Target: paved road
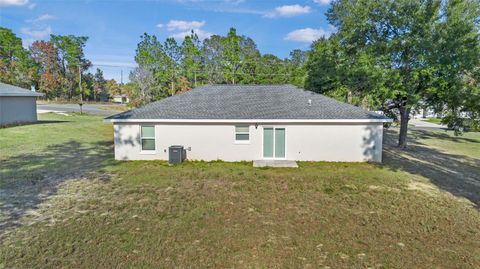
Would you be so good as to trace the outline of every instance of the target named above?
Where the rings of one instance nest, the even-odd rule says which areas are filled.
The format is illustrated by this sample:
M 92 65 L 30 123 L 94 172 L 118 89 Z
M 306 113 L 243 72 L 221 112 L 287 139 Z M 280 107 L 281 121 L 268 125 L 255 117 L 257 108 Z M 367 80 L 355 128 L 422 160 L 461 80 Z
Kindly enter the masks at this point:
M 77 104 L 42 104 L 40 102 L 37 106 L 37 113 L 60 112 L 80 112 L 80 106 Z M 123 105 L 114 105 L 108 104 L 110 105 L 96 104 L 84 104 L 82 107 L 82 111 L 85 113 L 103 115 L 112 115 L 121 112 L 116 110 L 111 109 L 112 106 L 117 106 L 121 107 Z
M 418 118 L 416 119 L 411 119 L 409 122 L 409 124 L 411 124 L 418 128 L 423 128 L 440 129 L 445 129 L 448 127 L 446 126 L 437 124 L 424 121 L 424 120 Z

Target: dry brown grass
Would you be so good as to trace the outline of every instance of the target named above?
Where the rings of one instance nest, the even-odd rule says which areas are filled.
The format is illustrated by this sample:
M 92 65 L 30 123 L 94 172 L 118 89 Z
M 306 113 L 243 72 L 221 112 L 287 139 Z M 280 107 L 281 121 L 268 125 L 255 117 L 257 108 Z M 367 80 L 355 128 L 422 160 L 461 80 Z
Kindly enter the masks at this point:
M 333 268 L 370 267 L 377 268 L 473 268 L 480 265 L 480 220 L 478 211 L 468 204 L 459 202 L 446 195 L 426 195 L 421 191 L 409 189 L 409 180 L 403 172 L 393 172 L 366 164 L 302 163 L 300 169 L 253 169 L 250 164 L 190 163 L 171 168 L 162 162 L 134 162 L 112 167 L 101 181 L 95 177 L 72 181 L 61 187 L 59 193 L 45 203 L 40 210 L 28 217 L 31 225 L 11 231 L 0 250 L 7 267 L 28 267 L 34 264 L 43 267 L 191 267 L 281 267 L 285 268 L 329 266 Z
M 37 192 L 33 204 L 14 204 L 22 208 L 20 215 L 11 218 L 18 223 L 0 231 L 0 268 L 50 268 L 54 267 L 75 268 L 147 267 L 152 268 L 203 268 L 208 267 L 267 268 L 476 268 L 480 267 L 480 213 L 475 202 L 479 189 L 474 181 L 462 182 L 461 175 L 475 176 L 476 156 L 465 155 L 463 159 L 455 161 L 459 155 L 429 147 L 427 141 L 419 139 L 412 149 L 401 155 L 387 155 L 385 165 L 336 163 L 301 163 L 298 169 L 253 168 L 251 163 L 191 162 L 171 167 L 164 162 L 109 162 L 111 146 L 103 145 L 112 138 L 103 123 L 95 127 L 88 122 L 89 128 L 99 128 L 97 141 L 89 146 L 87 137 L 77 137 L 80 147 L 59 147 L 68 151 L 63 154 L 47 153 L 45 149 L 57 149 L 43 139 L 50 136 L 53 144 L 64 142 L 56 131 L 50 135 L 40 125 L 24 126 L 2 132 L 20 136 L 39 131 L 43 140 L 20 147 L 22 155 L 3 156 L 6 161 L 5 171 L 13 177 L 15 164 L 19 164 L 16 175 L 21 181 L 13 186 L 9 178 L 0 190 L 17 191 L 19 195 L 28 194 L 30 189 L 53 187 L 50 193 Z M 95 160 L 95 169 L 81 169 L 77 159 L 68 157 L 80 149 L 93 155 L 81 161 Z M 68 133 L 75 132 L 75 122 L 54 124 Z M 29 175 L 53 176 L 60 180 L 28 179 Z M 61 173 L 69 165 L 81 172 L 75 175 Z M 14 155 L 16 139 L 8 139 L 9 148 Z M 13 202 L 0 196 L 0 205 Z M 387 148 L 387 154 L 394 154 L 396 150 Z M 51 163 L 43 162 L 44 154 Z M 446 137 L 441 137 L 449 143 L 454 143 Z M 461 139 L 461 143 L 476 143 Z M 428 160 L 428 154 L 437 154 Z

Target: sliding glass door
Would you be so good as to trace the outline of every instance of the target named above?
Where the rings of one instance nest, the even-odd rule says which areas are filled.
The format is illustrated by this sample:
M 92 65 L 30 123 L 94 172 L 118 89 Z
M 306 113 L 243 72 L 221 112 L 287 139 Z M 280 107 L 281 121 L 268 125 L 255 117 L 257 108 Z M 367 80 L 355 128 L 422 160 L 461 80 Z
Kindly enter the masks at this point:
M 284 159 L 286 155 L 285 148 L 286 144 L 285 137 L 286 132 L 284 128 L 267 127 L 263 129 L 263 154 L 264 158 Z

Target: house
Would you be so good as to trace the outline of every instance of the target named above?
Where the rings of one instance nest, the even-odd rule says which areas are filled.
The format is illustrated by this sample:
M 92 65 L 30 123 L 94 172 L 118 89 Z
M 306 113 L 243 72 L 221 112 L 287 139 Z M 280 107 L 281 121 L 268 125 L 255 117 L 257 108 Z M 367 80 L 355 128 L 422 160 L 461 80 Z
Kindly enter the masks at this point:
M 310 161 L 335 161 L 358 162 L 367 161 L 382 162 L 382 150 L 383 123 L 392 121 L 386 117 L 328 97 L 290 85 L 207 85 L 190 91 L 148 104 L 142 107 L 111 116 L 104 120 L 114 124 L 115 159 L 120 160 L 168 160 L 169 145 L 182 145 L 186 150 L 188 160 L 207 160 L 242 161 L 273 159 Z
M 125 104 L 130 102 L 130 101 L 129 97 L 125 94 L 118 94 L 120 95 L 115 95 L 112 97 L 112 101 L 115 103 Z
M 43 94 L 32 91 L 15 86 L 3 83 L 0 83 L 0 126 L 10 125 L 14 124 L 36 122 L 37 120 L 37 113 L 36 100 L 38 96 L 43 96 Z

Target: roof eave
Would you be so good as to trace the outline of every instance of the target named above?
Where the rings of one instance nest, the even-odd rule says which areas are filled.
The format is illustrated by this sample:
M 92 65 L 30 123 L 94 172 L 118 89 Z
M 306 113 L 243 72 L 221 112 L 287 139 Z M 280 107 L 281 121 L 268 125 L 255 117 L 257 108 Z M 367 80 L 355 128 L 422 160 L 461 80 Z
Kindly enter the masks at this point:
M 393 120 L 388 118 L 380 119 L 119 119 L 105 118 L 103 122 L 120 123 L 386 123 L 393 122 Z
M 45 95 L 42 93 L 23 94 L 9 93 L 2 93 L 1 95 L 0 93 L 0 97 L 41 97 Z

